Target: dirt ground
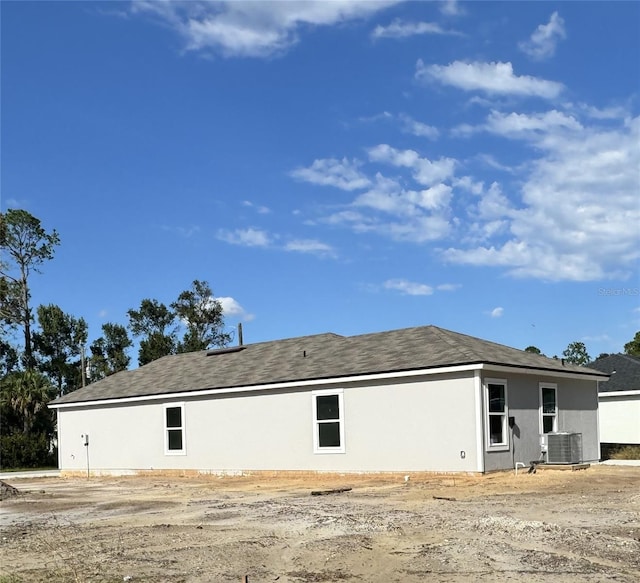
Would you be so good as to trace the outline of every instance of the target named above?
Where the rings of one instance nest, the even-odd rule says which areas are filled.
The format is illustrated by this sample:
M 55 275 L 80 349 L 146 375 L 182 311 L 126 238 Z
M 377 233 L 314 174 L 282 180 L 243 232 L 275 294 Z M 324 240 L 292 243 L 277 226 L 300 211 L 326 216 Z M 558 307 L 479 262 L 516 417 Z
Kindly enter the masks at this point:
M 581 471 L 539 471 L 535 474 L 509 472 L 478 477 L 435 476 L 423 479 L 396 477 L 339 476 L 302 479 L 239 477 L 168 478 L 163 477 L 67 479 L 53 478 L 13 481 L 22 493 L 2 501 L 0 517 L 0 583 L 36 582 L 243 582 L 356 582 L 490 582 L 524 581 L 528 583 L 597 582 L 637 583 L 640 579 L 640 467 L 593 466 Z M 312 491 L 351 487 L 351 491 L 312 497 Z

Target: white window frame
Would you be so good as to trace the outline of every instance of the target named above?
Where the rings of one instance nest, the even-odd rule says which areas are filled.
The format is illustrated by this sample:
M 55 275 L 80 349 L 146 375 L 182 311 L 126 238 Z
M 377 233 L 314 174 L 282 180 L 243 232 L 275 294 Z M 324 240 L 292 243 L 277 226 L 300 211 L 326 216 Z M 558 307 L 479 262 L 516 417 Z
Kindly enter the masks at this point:
M 487 451 L 510 451 L 509 419 L 508 396 L 508 385 L 506 379 L 486 378 L 484 382 L 485 418 L 485 439 Z M 500 412 L 491 412 L 489 400 L 489 385 L 502 385 L 504 388 L 504 411 Z M 491 443 L 490 426 L 490 418 L 493 416 L 502 416 L 502 431 L 504 438 L 504 442 L 493 444 Z
M 344 407 L 343 389 L 327 389 L 323 390 L 312 391 L 312 411 L 313 433 L 313 450 L 315 454 L 343 454 L 346 450 L 345 446 Z M 317 396 L 338 396 L 338 401 L 339 415 L 338 419 L 322 420 L 317 420 Z M 319 443 L 319 425 L 326 423 L 334 423 L 339 422 L 339 430 L 340 446 L 336 447 L 321 447 Z
M 558 392 L 556 383 L 539 382 L 539 425 L 540 435 L 545 435 L 544 428 L 544 417 L 553 417 L 553 427 L 551 432 L 558 432 Z M 544 413 L 543 408 L 543 389 L 553 389 L 555 396 L 555 409 L 554 413 Z
M 164 445 L 165 455 L 186 455 L 186 441 L 185 418 L 185 403 L 168 403 L 163 406 Z M 171 408 L 179 408 L 181 411 L 181 425 L 179 428 L 167 426 L 167 410 Z M 176 431 L 174 430 L 180 429 L 182 433 L 182 449 L 178 450 L 174 449 L 169 449 L 169 430 Z

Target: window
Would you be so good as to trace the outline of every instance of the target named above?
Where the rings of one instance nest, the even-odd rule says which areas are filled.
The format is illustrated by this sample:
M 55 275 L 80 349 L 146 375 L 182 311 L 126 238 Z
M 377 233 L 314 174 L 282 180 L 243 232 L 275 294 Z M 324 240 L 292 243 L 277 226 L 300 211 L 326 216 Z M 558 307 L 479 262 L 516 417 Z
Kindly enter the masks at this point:
M 485 390 L 487 421 L 487 444 L 490 449 L 508 449 L 509 445 L 508 432 L 507 380 L 493 379 L 486 379 Z
M 184 423 L 184 403 L 177 405 L 165 405 L 164 410 L 165 444 L 165 454 L 186 454 L 185 446 Z
M 558 431 L 557 422 L 558 413 L 557 404 L 557 385 L 540 383 L 540 433 L 544 434 Z
M 343 400 L 343 394 L 342 390 L 337 391 L 333 390 L 315 391 L 312 394 L 314 431 L 314 453 L 344 453 L 345 449 L 344 443 Z

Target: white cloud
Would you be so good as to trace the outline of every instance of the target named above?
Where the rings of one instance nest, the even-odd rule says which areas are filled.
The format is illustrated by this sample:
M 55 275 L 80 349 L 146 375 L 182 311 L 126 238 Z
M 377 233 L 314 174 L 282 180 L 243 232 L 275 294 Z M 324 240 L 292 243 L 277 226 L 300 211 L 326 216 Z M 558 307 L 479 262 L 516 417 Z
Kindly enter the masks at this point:
M 454 180 L 456 160 L 444 157 L 433 161 L 412 150 L 399 150 L 386 144 L 381 144 L 368 150 L 370 164 L 386 164 L 403 169 L 408 169 L 415 184 L 410 187 L 404 187 L 405 180 L 386 177 L 379 171 L 370 179 L 353 163 L 332 159 L 315 161 L 311 168 L 296 170 L 290 175 L 347 190 L 354 190 L 366 186 L 365 190 L 354 197 L 352 201 L 323 219 L 323 222 L 336 225 L 345 225 L 357 233 L 374 233 L 398 241 L 421 243 L 438 240 L 450 234 L 452 227 L 450 219 L 453 188 L 449 182 Z
M 440 183 L 424 190 L 404 190 L 397 181 L 384 177 L 379 172 L 376 176 L 376 183 L 371 189 L 357 197 L 353 202 L 353 206 L 366 207 L 396 215 L 409 216 L 419 215 L 425 211 L 431 211 L 447 208 L 451 195 L 452 190 L 450 186 Z
M 466 227 L 466 231 L 461 239 L 462 243 L 470 245 L 484 243 L 504 234 L 509 232 L 510 224 L 508 220 L 502 219 L 495 219 L 489 221 L 472 223 Z
M 394 166 L 410 168 L 412 171 L 414 180 L 421 185 L 428 186 L 449 179 L 454 175 L 456 163 L 454 159 L 442 157 L 437 160 L 430 160 L 425 157 L 421 157 L 415 150 L 398 150 L 386 144 L 382 144 L 368 149 L 369 160 L 390 164 Z
M 375 232 L 400 241 L 422 242 L 439 239 L 449 233 L 451 227 L 448 220 L 449 204 L 452 194 L 451 186 L 439 183 L 422 190 L 404 189 L 396 180 L 387 178 L 378 172 L 373 187 L 357 196 L 351 205 L 361 212 L 346 211 L 334 214 L 330 218 L 330 222 L 349 224 L 358 232 Z
M 560 83 L 529 76 L 518 76 L 514 74 L 513 67 L 510 62 L 493 62 L 489 63 L 477 62 L 470 63 L 457 61 L 445 66 L 439 65 L 426 65 L 421 59 L 417 61 L 415 77 L 419 80 L 426 81 L 436 81 L 466 91 L 482 91 L 491 95 L 498 94 L 534 97 L 552 99 L 558 96 L 565 87 Z
M 534 133 L 543 134 L 555 129 L 574 130 L 580 130 L 584 128 L 576 117 L 554 109 L 550 111 L 538 113 L 504 113 L 496 110 L 492 110 L 484 123 L 479 125 L 461 124 L 452 130 L 452 136 L 467 138 L 484 131 L 508 137 L 532 138 Z M 480 155 L 489 160 L 489 155 Z
M 356 161 L 349 161 L 346 157 L 341 160 L 330 158 L 328 159 L 316 159 L 310 167 L 306 168 L 298 168 L 290 172 L 290 175 L 296 179 L 319 185 L 331 186 L 348 191 L 365 188 L 370 184 L 369 179 L 359 171 L 359 163 Z
M 185 238 L 189 238 L 196 234 L 200 232 L 200 227 L 195 225 L 190 227 L 179 227 L 163 226 L 162 228 L 163 230 L 175 233 Z
M 408 206 L 408 202 L 404 196 L 403 189 L 397 181 L 385 177 L 379 173 L 376 176 L 375 184 L 367 191 L 359 196 L 354 200 L 353 205 L 357 207 L 366 207 L 380 211 L 395 214 L 412 214 Z
M 281 245 L 275 243 L 280 237 L 276 236 L 272 237 L 264 230 L 252 228 L 245 229 L 237 229 L 233 231 L 225 230 L 221 230 L 217 233 L 219 239 L 231 244 L 248 247 L 257 247 L 264 248 L 269 247 L 274 250 L 312 254 L 321 257 L 335 257 L 337 252 L 329 245 L 314 239 L 293 239 Z
M 437 139 L 440 134 L 439 130 L 435 127 L 416 120 L 407 114 L 401 113 L 397 115 L 385 111 L 379 114 L 359 118 L 359 122 L 370 123 L 381 121 L 394 121 L 398 120 L 400 123 L 400 128 L 402 132 L 419 137 L 424 137 L 433 140 Z
M 505 136 L 521 134 L 521 135 L 530 134 L 535 132 L 542 133 L 547 133 L 556 129 L 573 130 L 577 131 L 583 129 L 582 124 L 574 117 L 556 110 L 553 110 L 542 113 L 524 114 L 513 113 L 507 114 L 495 111 L 491 112 L 484 127 L 488 131 Z
M 220 297 L 215 299 L 220 303 L 225 317 L 236 317 L 241 319 L 244 321 L 249 321 L 253 320 L 255 316 L 249 313 L 232 297 Z
M 335 250 L 329 245 L 313 239 L 297 239 L 289 242 L 285 245 L 284 250 L 289 251 L 312 254 L 322 256 L 335 257 Z
M 408 133 L 418 137 L 424 137 L 433 140 L 437 139 L 439 136 L 439 130 L 435 127 L 416 120 L 405 114 L 400 114 L 399 118 L 403 124 L 402 129 L 405 133 Z
M 356 231 L 363 232 L 367 229 L 367 225 L 369 221 L 363 213 L 348 209 L 350 210 L 342 210 L 334 213 L 324 219 L 329 224 L 335 225 L 344 224 L 349 224 L 353 225 Z
M 411 202 L 424 209 L 433 210 L 448 208 L 450 202 L 452 197 L 452 188 L 444 183 L 439 183 L 429 188 L 421 190 L 411 197 Z
M 131 13 L 129 11 L 125 10 L 106 9 L 94 8 L 94 9 L 97 14 L 118 18 L 125 20 L 129 19 L 131 17 Z
M 427 284 L 410 281 L 402 278 L 390 279 L 385 281 L 382 287 L 389 290 L 400 291 L 403 295 L 422 296 L 426 296 L 433 295 L 436 290 L 438 291 L 449 292 L 454 291 L 462 287 L 460 284 L 441 284 L 434 287 Z
M 492 220 L 507 217 L 513 215 L 514 211 L 510 201 L 503 193 L 499 184 L 495 181 L 489 188 L 480 195 L 480 200 L 473 212 L 477 216 L 482 219 Z
M 491 309 L 490 316 L 493 318 L 498 318 L 502 316 L 504 312 L 504 308 L 502 307 L 497 307 L 492 310 Z
M 462 285 L 460 284 L 452 284 L 446 283 L 448 284 L 440 284 L 435 287 L 439 291 L 454 291 L 462 287 Z
M 377 146 L 368 149 L 369 160 L 388 163 L 396 166 L 413 167 L 420 158 L 419 154 L 413 150 L 398 150 L 386 144 L 380 144 Z
M 406 217 L 392 218 L 385 216 L 381 217 L 374 214 L 349 210 L 345 210 L 333 214 L 325 219 L 326 223 L 337 225 L 346 225 L 350 227 L 357 233 L 374 233 L 397 241 L 415 243 L 419 244 L 444 238 L 451 232 L 451 225 L 445 216 L 433 215 L 422 215 Z
M 429 34 L 434 35 L 458 35 L 462 34 L 456 31 L 443 29 L 439 24 L 427 22 L 408 22 L 397 19 L 390 24 L 386 26 L 377 25 L 370 35 L 375 39 L 384 38 L 404 38 L 412 36 Z
M 491 114 L 487 127 L 500 130 L 502 137 L 521 140 L 538 154 L 523 171 L 518 184 L 507 197 L 497 183 L 478 197 L 479 201 L 469 207 L 470 224 L 465 224 L 465 245 L 481 240 L 485 243 L 477 247 L 447 249 L 443 256 L 451 262 L 471 265 L 504 267 L 511 276 L 555 280 L 588 281 L 604 279 L 625 279 L 631 275 L 640 256 L 640 206 L 638 202 L 638 169 L 640 165 L 640 118 L 624 121 L 613 128 L 609 119 L 604 125 L 589 125 L 554 111 L 547 114 L 519 115 Z
M 563 19 L 556 12 L 551 15 L 549 22 L 538 26 L 528 41 L 519 43 L 519 48 L 530 57 L 535 60 L 543 60 L 552 57 L 555 53 L 556 48 L 558 41 L 566 38 L 566 33 Z
M 462 123 L 450 129 L 450 133 L 452 137 L 461 138 L 468 138 L 472 136 L 482 130 L 482 128 L 466 123 Z
M 390 120 L 394 119 L 394 115 L 386 111 L 384 111 L 381 113 L 368 116 L 362 116 L 358 118 L 358 121 L 365 123 L 371 123 L 376 122 L 382 120 Z
M 271 241 L 267 232 L 259 229 L 251 228 L 247 228 L 245 229 L 237 229 L 233 231 L 221 230 L 218 233 L 218 238 L 223 241 L 232 244 L 251 247 L 266 247 L 270 245 Z
M 246 200 L 242 202 L 243 207 L 244 206 L 250 208 L 256 211 L 257 213 L 262 214 L 268 214 L 272 211 L 267 207 L 262 205 L 258 205 L 250 201 Z
M 474 181 L 473 177 L 467 176 L 461 176 L 463 177 L 453 179 L 452 183 L 454 187 L 467 191 L 473 194 L 478 195 L 482 193 L 484 189 L 484 183 L 480 181 Z
M 516 170 L 514 167 L 503 164 L 498 161 L 495 157 L 490 154 L 482 153 L 483 154 L 478 154 L 477 159 L 481 161 L 485 166 L 510 174 L 515 172 Z
M 258 2 L 210 2 L 195 0 L 184 2 L 173 0 L 162 2 L 151 0 L 138 0 L 131 5 L 133 14 L 148 13 L 158 18 L 177 32 L 185 39 L 186 49 L 194 51 L 211 51 L 227 57 L 268 57 L 285 51 L 298 42 L 301 29 L 311 26 L 332 26 L 367 17 L 388 7 L 399 0 L 364 1 L 358 0 L 338 0 L 329 2 L 321 0 L 311 0 L 303 2 L 264 1 Z
M 456 16 L 465 14 L 464 10 L 459 4 L 458 0 L 444 0 L 440 5 L 440 9 L 441 13 L 450 16 Z
M 602 108 L 598 108 L 587 104 L 581 103 L 575 104 L 567 103 L 563 106 L 568 109 L 574 108 L 578 111 L 586 115 L 591 118 L 601 120 L 623 120 L 629 116 L 629 110 L 627 107 L 616 105 Z
M 446 261 L 466 265 L 499 267 L 514 277 L 548 280 L 590 281 L 607 278 L 627 278 L 640 256 L 640 207 L 637 202 L 638 174 L 640 163 L 640 118 L 620 120 L 596 120 L 572 107 L 569 112 L 558 109 L 530 113 L 491 111 L 474 132 L 489 132 L 530 151 L 526 164 L 506 167 L 488 156 L 480 158 L 484 165 L 506 172 L 505 183 L 495 181 L 488 186 L 468 173 L 457 178 L 455 170 L 463 164 L 451 158 L 429 159 L 412 149 L 399 149 L 387 144 L 379 144 L 368 149 L 368 165 L 384 164 L 398 169 L 399 175 L 386 176 L 381 172 L 369 177 L 358 167 L 357 179 L 368 186 L 321 222 L 345 226 L 357 233 L 372 233 L 400 242 L 424 244 L 456 236 L 456 242 L 438 251 Z M 323 181 L 334 186 L 344 185 L 338 179 Z
M 387 289 L 399 291 L 405 295 L 422 296 L 433 294 L 433 288 L 428 285 L 409 281 L 405 279 L 391 279 L 384 282 L 383 286 Z
M 446 217 L 434 215 L 434 216 L 425 215 L 400 221 L 385 222 L 381 222 L 372 230 L 382 235 L 389 237 L 394 240 L 415 243 L 423 243 L 441 239 L 450 234 L 451 230 L 451 225 Z
M 585 254 L 577 253 L 559 253 L 549 244 L 543 241 L 532 243 L 515 239 L 509 241 L 498 247 L 482 247 L 466 251 L 451 249 L 447 250 L 445 256 L 453 262 L 462 263 L 479 266 L 498 266 L 507 267 L 511 275 L 518 277 L 526 277 L 550 280 L 562 280 L 585 281 L 603 278 L 605 275 L 596 262 L 589 259 Z

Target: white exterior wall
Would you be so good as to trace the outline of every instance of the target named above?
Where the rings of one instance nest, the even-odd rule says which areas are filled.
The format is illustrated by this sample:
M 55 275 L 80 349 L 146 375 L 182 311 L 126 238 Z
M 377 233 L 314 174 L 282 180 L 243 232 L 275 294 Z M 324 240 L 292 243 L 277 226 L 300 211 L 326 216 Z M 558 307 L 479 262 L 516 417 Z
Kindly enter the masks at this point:
M 80 435 L 89 434 L 89 463 L 91 471 L 115 473 L 155 469 L 181 469 L 208 472 L 235 472 L 257 470 L 334 471 L 342 472 L 411 471 L 482 471 L 482 460 L 478 459 L 476 443 L 476 404 L 473 375 L 469 372 L 453 376 L 435 375 L 405 382 L 381 383 L 373 386 L 356 383 L 335 387 L 313 387 L 313 389 L 343 389 L 345 453 L 313 453 L 312 388 L 194 397 L 177 400 L 148 401 L 95 407 L 72 407 L 59 409 L 59 449 L 60 469 L 67 471 L 87 471 L 86 450 Z M 184 403 L 185 455 L 166 455 L 164 448 L 164 407 L 166 403 Z
M 640 391 L 627 391 L 633 394 L 599 393 L 599 400 L 600 439 L 601 443 L 631 444 L 640 444 Z
M 91 469 L 106 469 L 121 470 L 153 467 L 151 460 L 164 451 L 164 441 L 157 442 L 150 437 L 158 431 L 163 438 L 163 413 L 161 405 L 155 404 L 145 406 L 77 408 L 58 410 L 58 448 L 59 466 L 61 470 L 87 471 L 87 449 L 84 445 L 83 435 L 89 433 L 88 462 Z

